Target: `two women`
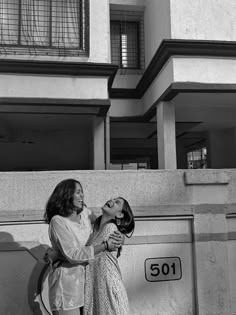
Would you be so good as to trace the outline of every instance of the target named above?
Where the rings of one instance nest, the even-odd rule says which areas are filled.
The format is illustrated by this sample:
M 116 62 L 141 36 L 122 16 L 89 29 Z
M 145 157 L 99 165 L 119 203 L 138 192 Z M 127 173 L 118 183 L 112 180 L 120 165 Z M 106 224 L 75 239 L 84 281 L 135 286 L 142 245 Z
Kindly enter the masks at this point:
M 117 234 L 113 234 L 113 240 L 110 236 L 110 232 L 118 230 L 116 223 L 116 218 L 120 219 L 124 224 L 121 225 L 121 229 L 125 228 L 122 232 L 129 233 L 134 227 L 134 222 L 131 210 L 128 215 L 128 221 L 126 211 L 122 209 L 126 201 L 121 198 L 117 201 L 111 201 L 105 204 L 102 217 L 96 221 L 95 227 L 101 236 L 98 239 L 94 233 L 89 244 L 85 246 L 88 239 L 92 231 L 91 219 L 93 222 L 94 216 L 90 210 L 83 207 L 83 191 L 80 183 L 72 179 L 68 179 L 63 181 L 57 185 L 49 199 L 46 206 L 45 219 L 49 226 L 49 234 L 53 248 L 57 253 L 58 262 L 53 265 L 49 278 L 49 295 L 51 308 L 54 315 L 77 315 L 82 314 L 82 307 L 84 303 L 85 271 L 86 264 L 95 260 L 96 255 L 102 257 L 106 252 L 114 251 L 121 245 L 122 241 L 117 236 Z M 94 291 L 96 284 L 99 288 L 100 283 L 91 283 L 93 269 L 87 268 L 86 279 L 90 279 L 86 290 L 86 300 L 89 304 L 92 296 L 93 299 L 92 287 Z M 104 313 L 99 310 L 94 310 L 99 307 L 94 303 L 95 307 L 92 311 L 85 306 L 85 314 L 102 315 L 106 315 L 129 314 L 127 309 L 127 313 L 111 312 L 107 309 Z M 110 206 L 113 202 L 117 205 L 119 200 L 119 207 Z M 96 262 L 93 268 L 98 268 Z M 107 211 L 109 208 L 112 212 Z

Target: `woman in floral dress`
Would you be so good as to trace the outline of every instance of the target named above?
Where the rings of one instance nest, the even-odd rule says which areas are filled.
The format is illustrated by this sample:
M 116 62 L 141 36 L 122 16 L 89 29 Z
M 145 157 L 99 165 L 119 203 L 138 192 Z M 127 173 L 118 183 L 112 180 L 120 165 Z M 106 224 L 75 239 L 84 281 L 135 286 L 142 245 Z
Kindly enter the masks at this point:
M 123 283 L 121 274 L 117 259 L 120 253 L 120 248 L 117 253 L 106 251 L 101 253 L 96 256 L 95 260 L 89 262 L 89 263 L 86 267 L 85 296 L 84 315 L 131 315 L 126 290 Z M 87 244 L 89 246 L 95 246 L 103 242 L 107 246 L 106 240 L 107 241 L 111 233 L 118 230 L 126 235 L 133 232 L 134 228 L 134 219 L 133 214 L 127 201 L 120 197 L 107 201 L 106 203 L 102 208 L 103 215 L 96 219 L 93 232 Z

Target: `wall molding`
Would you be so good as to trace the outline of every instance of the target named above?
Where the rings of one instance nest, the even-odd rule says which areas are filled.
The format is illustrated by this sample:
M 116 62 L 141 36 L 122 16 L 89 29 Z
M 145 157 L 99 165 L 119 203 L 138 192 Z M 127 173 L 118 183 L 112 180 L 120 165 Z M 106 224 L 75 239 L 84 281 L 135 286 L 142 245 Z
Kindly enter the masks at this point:
M 75 99 L 65 98 L 67 99 L 61 98 L 43 98 L 21 97 L 0 97 L 0 112 L 17 112 L 15 108 L 11 110 L 10 106 L 19 106 L 19 113 L 23 112 L 20 107 L 29 106 L 29 111 L 26 113 L 45 113 L 49 112 L 46 107 L 54 108 L 57 107 L 63 109 L 62 114 L 66 109 L 66 114 L 70 114 L 70 109 L 79 109 L 83 108 L 83 113 L 78 114 L 90 115 L 105 116 L 108 111 L 110 107 L 110 99 Z M 1 106 L 6 106 L 10 107 L 8 111 L 5 110 L 1 111 Z M 90 109 L 96 109 L 96 114 L 93 110 L 92 113 Z M 39 110 L 35 110 L 38 106 Z M 57 113 L 52 112 L 56 115 Z M 42 107 L 44 109 L 42 112 Z
M 156 220 L 190 220 L 194 219 L 194 214 L 214 214 L 212 215 L 220 214 L 224 214 L 228 218 L 236 216 L 236 204 L 195 204 L 197 205 L 189 204 L 174 204 L 170 205 L 136 206 L 131 206 L 135 216 L 135 220 L 139 221 Z M 14 211 L 0 210 L 0 225 L 29 224 L 44 224 L 43 217 L 44 213 L 44 209 L 27 209 L 23 210 Z M 92 210 L 98 215 L 100 215 L 101 211 L 100 207 L 88 207 Z
M 103 63 L 79 62 L 52 61 L 34 60 L 27 60 L 5 59 L 0 59 L 0 73 L 28 74 L 39 75 L 47 75 L 68 76 L 72 76 L 103 77 L 108 77 L 108 88 L 110 89 L 119 66 L 113 64 Z

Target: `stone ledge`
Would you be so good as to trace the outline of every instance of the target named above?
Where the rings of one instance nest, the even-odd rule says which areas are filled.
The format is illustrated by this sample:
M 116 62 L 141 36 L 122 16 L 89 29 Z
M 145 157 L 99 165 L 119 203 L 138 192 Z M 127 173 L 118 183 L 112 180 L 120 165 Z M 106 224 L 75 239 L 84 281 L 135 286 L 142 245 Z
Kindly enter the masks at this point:
M 185 185 L 225 185 L 229 184 L 230 180 L 230 174 L 228 171 L 220 170 L 210 170 L 203 169 L 199 170 L 189 170 L 184 172 L 184 181 Z

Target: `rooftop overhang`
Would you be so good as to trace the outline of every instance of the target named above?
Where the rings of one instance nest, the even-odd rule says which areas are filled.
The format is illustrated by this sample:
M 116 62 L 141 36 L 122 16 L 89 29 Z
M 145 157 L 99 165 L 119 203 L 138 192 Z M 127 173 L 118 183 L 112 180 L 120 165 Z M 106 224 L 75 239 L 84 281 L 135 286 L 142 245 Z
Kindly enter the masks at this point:
M 0 59 L 0 112 L 7 112 L 16 113 L 20 112 L 33 113 L 50 113 L 77 114 L 105 116 L 110 107 L 109 90 L 111 86 L 117 70 L 117 66 L 109 64 L 68 62 L 53 61 Z
M 111 87 L 118 68 L 118 66 L 112 64 L 106 63 L 73 62 L 35 60 L 27 60 L 5 59 L 0 59 L 0 73 L 4 73 L 42 75 L 64 76 L 77 77 L 108 77 L 108 88 Z
M 0 97 L 0 113 L 15 113 L 38 114 L 52 114 L 75 115 L 88 115 L 105 116 L 110 106 L 110 99 L 76 99 L 38 98 L 11 97 Z

